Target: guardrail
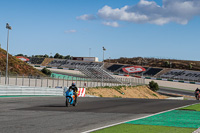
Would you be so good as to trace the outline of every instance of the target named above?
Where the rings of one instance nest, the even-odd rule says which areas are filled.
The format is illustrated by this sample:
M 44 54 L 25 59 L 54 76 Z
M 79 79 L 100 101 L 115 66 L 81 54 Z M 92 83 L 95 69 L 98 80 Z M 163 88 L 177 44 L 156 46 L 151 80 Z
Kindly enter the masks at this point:
M 63 96 L 63 88 L 55 88 L 39 87 L 34 87 L 18 86 L 4 86 L 0 85 L 0 94 L 1 96 L 12 95 L 41 95 L 46 96 L 44 95 L 48 96 L 46 95 L 53 96 Z
M 146 77 L 142 77 L 140 78 L 148 79 L 159 80 L 166 81 L 177 82 L 182 83 L 195 84 L 200 85 L 200 82 L 194 82 L 181 80 L 175 80 L 162 78 Z

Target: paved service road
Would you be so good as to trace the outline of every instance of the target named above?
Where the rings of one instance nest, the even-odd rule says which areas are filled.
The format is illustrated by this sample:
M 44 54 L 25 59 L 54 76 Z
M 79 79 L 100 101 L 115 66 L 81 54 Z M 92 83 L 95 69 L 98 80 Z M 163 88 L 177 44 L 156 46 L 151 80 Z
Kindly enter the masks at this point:
M 193 96 L 194 98 L 194 91 L 184 90 L 170 88 L 162 87 L 161 86 L 158 92 L 165 93 L 177 94 L 182 95 Z
M 78 106 L 74 107 L 72 106 L 67 108 L 64 103 L 65 99 L 64 97 L 32 97 L 28 98 L 22 97 L 24 98 L 0 98 L 0 133 L 40 133 L 38 132 L 46 133 L 76 133 L 85 131 L 104 126 L 116 123 L 133 119 L 145 116 L 155 113 L 186 105 L 191 104 L 198 102 L 194 100 L 159 100 L 137 99 L 108 98 L 79 98 Z

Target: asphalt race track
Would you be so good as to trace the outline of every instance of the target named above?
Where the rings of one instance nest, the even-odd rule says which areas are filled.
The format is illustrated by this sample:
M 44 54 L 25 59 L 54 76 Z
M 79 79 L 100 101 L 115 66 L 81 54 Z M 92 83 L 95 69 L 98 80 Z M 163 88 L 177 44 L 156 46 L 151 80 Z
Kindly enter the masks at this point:
M 111 98 L 79 98 L 79 104 L 75 107 L 65 107 L 65 97 L 22 97 L 20 98 L 0 98 L 0 132 L 3 133 L 76 133 L 90 130 L 96 128 L 108 125 L 141 117 L 179 107 L 199 102 L 194 100 L 160 100 L 138 99 L 133 99 Z
M 192 96 L 194 97 L 194 91 L 184 90 L 170 88 L 160 87 L 161 88 L 157 91 L 159 92 L 163 93 L 161 92 L 166 93 L 177 94 L 181 95 Z

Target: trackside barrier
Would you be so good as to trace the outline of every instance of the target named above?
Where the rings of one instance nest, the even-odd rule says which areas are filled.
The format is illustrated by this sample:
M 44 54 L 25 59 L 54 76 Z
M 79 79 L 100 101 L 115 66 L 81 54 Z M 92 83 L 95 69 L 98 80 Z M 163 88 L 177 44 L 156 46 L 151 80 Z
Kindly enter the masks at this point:
M 85 97 L 85 93 L 86 89 L 84 88 L 78 88 L 78 92 L 79 90 L 78 95 L 80 97 Z
M 148 79 L 159 80 L 166 81 L 177 82 L 184 83 L 195 84 L 200 85 L 200 82 L 193 82 L 189 81 L 177 80 L 168 79 L 162 78 L 164 79 L 160 78 L 147 77 L 143 77 L 141 78 Z
M 78 88 L 78 97 L 85 97 L 85 94 L 86 88 Z M 66 91 L 70 88 L 66 87 L 64 89 L 63 95 L 65 96 Z
M 63 96 L 63 88 L 55 88 L 39 87 L 33 87 L 17 86 L 0 86 L 0 94 L 1 96 L 8 95 L 44 95 L 59 96 Z

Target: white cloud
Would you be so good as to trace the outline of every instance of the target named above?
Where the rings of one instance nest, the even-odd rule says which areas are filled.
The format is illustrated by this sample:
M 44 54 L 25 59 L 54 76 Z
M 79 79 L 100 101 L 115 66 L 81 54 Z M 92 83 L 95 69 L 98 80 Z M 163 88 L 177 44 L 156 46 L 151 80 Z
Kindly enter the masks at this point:
M 71 29 L 73 30 L 66 30 L 65 33 L 74 33 L 78 31 Z
M 83 20 L 95 20 L 97 18 L 93 15 L 85 14 L 84 15 L 76 17 L 76 19 Z
M 163 0 L 163 5 L 161 6 L 156 3 L 157 2 L 145 0 L 139 0 L 141 1 L 137 4 L 132 6 L 125 6 L 121 8 L 118 8 L 114 9 L 109 6 L 105 6 L 101 9 L 98 10 L 98 16 L 103 19 L 106 20 L 121 21 L 125 21 L 137 23 L 149 23 L 153 24 L 162 25 L 171 22 L 175 22 L 179 24 L 187 24 L 189 20 L 190 20 L 195 16 L 199 16 L 200 14 L 200 0 Z
M 116 22 L 103 22 L 104 25 L 114 27 L 119 27 L 119 24 Z

